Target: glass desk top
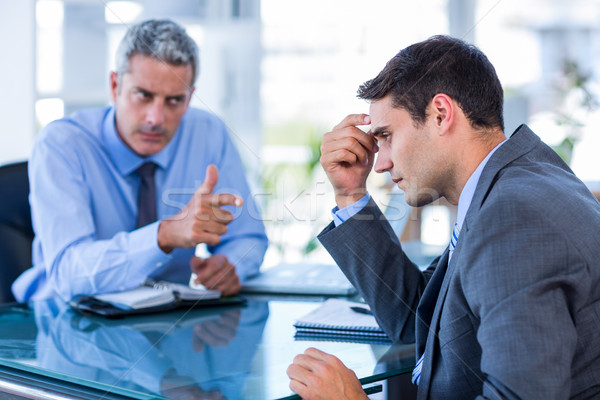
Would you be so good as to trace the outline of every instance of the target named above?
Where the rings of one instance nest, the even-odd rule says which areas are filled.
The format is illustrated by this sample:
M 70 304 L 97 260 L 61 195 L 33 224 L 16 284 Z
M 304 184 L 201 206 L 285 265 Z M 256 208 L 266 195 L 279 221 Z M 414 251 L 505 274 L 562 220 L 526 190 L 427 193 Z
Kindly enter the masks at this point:
M 311 346 L 338 356 L 366 384 L 411 371 L 414 364 L 414 345 L 393 346 L 338 342 L 294 340 L 294 321 L 318 306 L 325 299 L 312 297 L 247 296 L 247 306 L 171 312 L 113 320 L 81 315 L 65 304 L 54 300 L 0 307 L 0 382 L 5 382 L 2 389 L 34 385 L 50 392 L 58 390 L 78 398 L 193 399 L 274 399 L 291 397 L 286 369 L 295 356 Z

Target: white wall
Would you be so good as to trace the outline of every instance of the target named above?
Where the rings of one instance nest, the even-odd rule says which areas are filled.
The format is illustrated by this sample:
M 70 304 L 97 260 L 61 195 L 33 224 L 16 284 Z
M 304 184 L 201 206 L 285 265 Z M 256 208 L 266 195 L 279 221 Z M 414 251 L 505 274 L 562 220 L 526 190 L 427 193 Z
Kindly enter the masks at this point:
M 3 54 L 0 64 L 0 164 L 21 160 L 29 158 L 34 136 L 36 130 L 35 111 L 35 0 L 0 0 L 0 48 Z

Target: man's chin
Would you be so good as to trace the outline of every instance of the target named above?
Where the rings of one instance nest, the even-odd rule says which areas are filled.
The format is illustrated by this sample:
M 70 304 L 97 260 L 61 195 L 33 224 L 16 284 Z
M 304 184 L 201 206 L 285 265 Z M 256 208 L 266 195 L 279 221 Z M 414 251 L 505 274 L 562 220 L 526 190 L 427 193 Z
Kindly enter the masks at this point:
M 405 200 L 408 205 L 412 207 L 422 207 L 430 204 L 439 199 L 441 197 L 438 195 L 433 195 L 430 193 L 425 194 L 421 193 L 415 195 L 405 191 Z
M 145 141 L 146 142 L 137 144 L 133 150 L 136 154 L 142 157 L 146 157 L 154 155 L 160 152 L 165 148 L 167 143 L 159 142 L 153 142 L 149 143 Z

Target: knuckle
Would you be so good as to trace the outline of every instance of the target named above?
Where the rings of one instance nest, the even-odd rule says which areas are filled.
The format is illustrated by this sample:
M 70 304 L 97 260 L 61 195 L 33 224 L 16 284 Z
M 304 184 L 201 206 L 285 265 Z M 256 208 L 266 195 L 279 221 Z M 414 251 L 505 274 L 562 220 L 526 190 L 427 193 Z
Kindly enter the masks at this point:
M 356 145 L 356 141 L 355 139 L 350 137 L 347 137 L 343 139 L 342 143 L 345 148 L 351 148 L 355 146 Z
M 293 359 L 293 364 L 297 364 L 300 363 L 304 356 L 303 354 L 297 354 Z

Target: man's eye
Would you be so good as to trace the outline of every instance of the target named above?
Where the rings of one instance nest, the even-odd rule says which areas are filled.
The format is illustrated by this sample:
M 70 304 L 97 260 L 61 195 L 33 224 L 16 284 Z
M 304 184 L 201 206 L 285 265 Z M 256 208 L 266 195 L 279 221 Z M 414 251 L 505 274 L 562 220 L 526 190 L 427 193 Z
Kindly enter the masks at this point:
M 392 138 L 391 137 L 389 133 L 380 133 L 377 137 L 378 144 L 379 143 L 384 142 L 390 142 L 388 141 Z
M 182 103 L 183 102 L 183 98 L 179 97 L 173 97 L 168 99 L 168 103 L 173 106 L 176 106 Z
M 139 98 L 145 100 L 145 99 L 149 99 L 151 97 L 150 93 L 143 91 L 139 91 L 136 93 Z

